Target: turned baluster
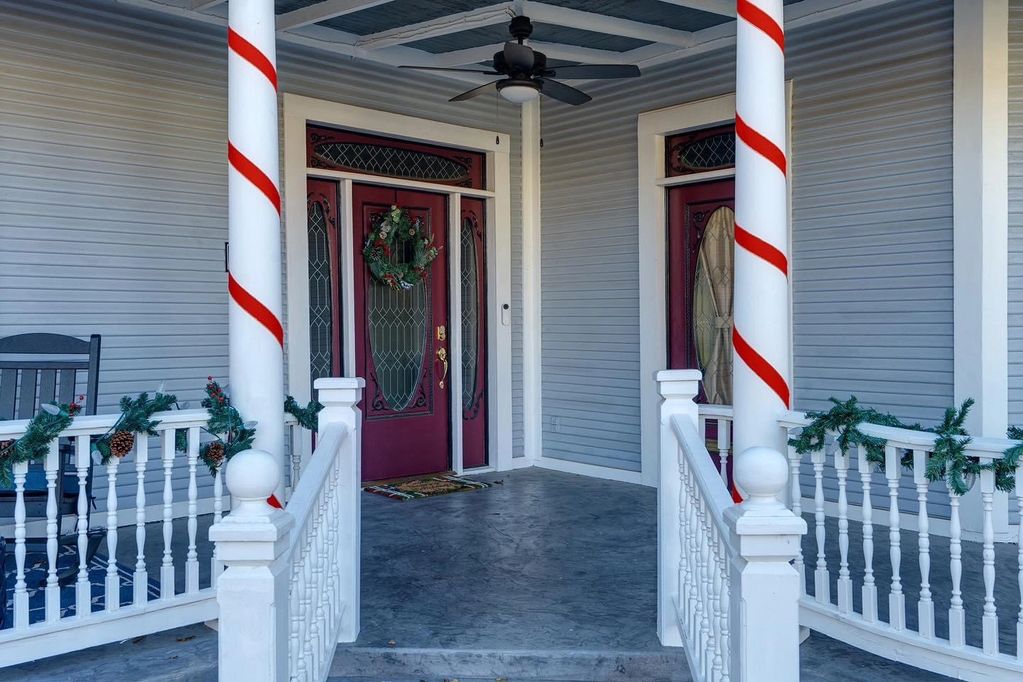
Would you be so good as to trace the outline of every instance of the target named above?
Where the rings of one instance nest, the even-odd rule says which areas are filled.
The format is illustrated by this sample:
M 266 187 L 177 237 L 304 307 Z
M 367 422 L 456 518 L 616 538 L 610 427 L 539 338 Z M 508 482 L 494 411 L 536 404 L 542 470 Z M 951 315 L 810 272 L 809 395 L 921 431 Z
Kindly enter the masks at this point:
M 929 580 L 930 568 L 930 553 L 929 520 L 927 508 L 928 481 L 926 475 L 928 452 L 920 449 L 913 449 L 913 474 L 918 500 L 918 540 L 919 564 L 921 579 L 918 607 L 918 631 L 922 637 L 930 639 L 935 637 L 935 614 Z
M 825 501 L 823 489 L 823 474 L 826 454 L 823 447 L 821 450 L 811 453 L 811 460 L 813 467 L 815 482 L 815 532 L 817 547 L 817 562 L 814 576 L 815 580 L 815 600 L 821 603 L 830 604 L 830 580 L 826 556 Z
M 847 484 L 849 461 L 848 454 L 840 448 L 836 448 L 834 459 L 839 489 L 838 504 L 838 537 L 840 557 L 839 577 L 837 583 L 838 608 L 843 614 L 851 611 L 853 606 L 852 593 L 853 587 L 848 563 L 849 535 Z
M 866 447 L 860 446 L 858 450 L 858 469 L 863 490 L 862 513 L 862 524 L 864 567 L 864 582 L 861 589 L 862 605 L 862 614 L 865 621 L 872 623 L 876 621 L 878 610 L 877 587 L 875 581 L 873 566 L 873 558 L 874 550 L 872 517 L 873 513 L 871 495 L 871 478 L 873 465 L 868 459 Z
M 213 515 L 212 524 L 215 525 L 221 522 L 223 515 L 223 466 L 213 475 Z M 218 579 L 223 570 L 223 563 L 220 561 L 216 545 L 214 544 L 213 554 L 211 558 L 211 584 L 215 587 Z
M 995 485 L 994 472 L 990 470 L 981 470 L 980 475 L 981 494 L 983 513 L 983 573 L 985 592 L 982 621 L 982 646 L 985 654 L 996 655 L 999 650 L 997 612 L 995 607 L 994 586 L 996 576 L 993 519 L 993 501 Z
M 48 623 L 56 622 L 60 617 L 60 591 L 57 567 L 58 541 L 58 505 L 56 491 L 56 487 L 60 462 L 59 439 L 54 439 L 49 445 L 44 467 L 47 488 L 46 525 L 46 549 L 48 566 L 45 590 L 45 618 Z
M 727 485 L 729 480 L 728 477 L 728 463 L 730 451 L 731 422 L 724 419 L 718 419 L 718 441 L 719 461 L 720 475 Z
M 1018 584 L 1021 603 L 1017 618 L 1016 634 L 1017 648 L 1017 659 L 1023 660 L 1023 466 L 1017 466 L 1015 473 L 1015 492 L 1019 517 L 1017 542 Z
M 13 627 L 22 628 L 29 626 L 29 598 L 25 579 L 26 541 L 26 512 L 24 496 L 26 476 L 28 469 L 28 462 L 19 462 L 12 466 L 15 491 L 15 511 L 14 515 L 15 527 L 15 557 L 16 571 L 14 591 L 14 614 Z
M 198 498 L 197 481 L 197 464 L 198 460 L 200 431 L 198 427 L 188 428 L 188 444 L 187 457 L 188 477 L 187 500 L 187 524 L 188 544 L 186 558 L 186 593 L 193 593 L 199 591 L 199 569 L 196 539 L 197 535 L 197 502 Z
M 952 584 L 949 613 L 949 640 L 952 647 L 960 648 L 965 646 L 965 612 L 961 589 L 962 565 L 962 548 L 961 539 L 962 533 L 960 517 L 960 498 L 949 485 L 950 507 L 950 572 Z
M 802 498 L 800 478 L 800 472 L 801 456 L 791 444 L 787 448 L 790 471 L 791 499 L 791 508 L 796 518 L 802 518 Z M 794 565 L 798 572 L 800 579 L 799 584 L 801 593 L 805 594 L 806 590 L 805 569 L 801 541 L 797 546 Z
M 145 437 L 137 438 L 135 457 L 137 490 L 136 491 L 136 561 L 133 582 L 134 593 L 133 601 L 136 606 L 143 606 L 148 600 L 148 574 L 145 557 L 146 525 L 147 516 L 146 510 L 145 474 L 148 461 L 149 440 Z
M 172 476 L 176 447 L 174 430 L 166 430 L 163 435 L 162 460 L 164 475 L 163 496 L 162 494 L 163 510 L 162 534 L 163 538 L 163 551 L 160 575 L 160 595 L 162 599 L 174 596 L 175 592 L 175 569 L 173 562 L 171 545 L 173 536 L 173 493 Z
M 115 456 L 111 456 L 106 466 L 108 486 L 107 496 L 106 541 L 108 561 L 105 579 L 105 611 L 113 611 L 120 608 L 120 577 L 118 573 L 116 559 L 117 537 L 117 498 L 116 479 L 120 458 Z
M 77 533 L 78 571 L 76 583 L 76 616 L 85 618 L 91 613 L 91 585 L 88 574 L 88 566 L 86 560 L 89 541 L 88 537 L 89 523 L 89 503 L 87 486 L 91 451 L 90 436 L 76 436 L 75 462 L 78 486 L 77 515 L 76 529 Z
M 885 446 L 885 471 L 889 492 L 889 520 L 890 560 L 892 572 L 891 587 L 889 597 L 889 623 L 894 630 L 903 630 L 905 626 L 905 597 L 903 590 L 900 572 L 901 564 L 901 550 L 900 517 L 898 502 L 901 471 L 901 464 L 898 451 L 894 446 Z

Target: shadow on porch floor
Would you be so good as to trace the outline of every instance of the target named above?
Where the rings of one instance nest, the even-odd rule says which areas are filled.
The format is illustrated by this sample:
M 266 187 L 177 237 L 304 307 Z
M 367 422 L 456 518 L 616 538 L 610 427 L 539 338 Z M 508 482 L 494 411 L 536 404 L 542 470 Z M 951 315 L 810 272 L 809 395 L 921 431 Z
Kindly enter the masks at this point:
M 661 648 L 655 634 L 656 560 L 655 489 L 537 469 L 528 469 L 479 477 L 504 483 L 487 489 L 403 502 L 367 494 L 363 496 L 363 618 L 359 642 L 339 647 L 331 679 L 368 682 L 471 680 L 644 680 L 689 679 L 681 651 Z M 195 626 L 4 670 L 3 679 L 39 681 L 216 680 L 216 633 L 202 626 Z M 928 680 L 942 679 L 864 653 L 815 634 L 801 649 L 803 680 Z

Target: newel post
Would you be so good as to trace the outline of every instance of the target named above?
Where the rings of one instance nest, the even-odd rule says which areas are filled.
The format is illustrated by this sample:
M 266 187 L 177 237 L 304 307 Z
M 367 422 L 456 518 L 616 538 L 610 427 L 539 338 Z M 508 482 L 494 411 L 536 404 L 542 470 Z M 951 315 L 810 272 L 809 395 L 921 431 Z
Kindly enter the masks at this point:
M 806 524 L 782 503 L 788 481 L 788 462 L 780 452 L 763 446 L 746 449 L 735 461 L 735 480 L 747 496 L 743 503 L 725 510 L 725 518 L 731 530 L 731 544 L 736 550 L 730 575 L 731 593 L 730 618 L 732 637 L 732 678 L 740 681 L 789 682 L 799 679 L 799 574 L 790 562 L 796 557 L 801 538 L 806 532 Z
M 329 423 L 345 423 L 350 430 L 339 454 L 343 493 L 340 498 L 341 507 L 338 522 L 340 526 L 339 543 L 339 556 L 343 565 L 339 567 L 342 581 L 341 592 L 343 603 L 347 604 L 339 633 L 339 642 L 353 642 L 357 639 L 360 629 L 361 519 L 361 441 L 362 414 L 357 405 L 361 401 L 365 382 L 362 378 L 332 378 L 317 378 L 314 383 L 318 401 L 325 406 L 319 415 L 319 426 L 321 430 Z
M 678 598 L 678 574 L 682 549 L 680 533 L 680 504 L 681 484 L 678 441 L 673 431 L 672 418 L 677 415 L 685 416 L 698 426 L 698 408 L 694 400 L 698 393 L 702 373 L 697 370 L 666 370 L 658 372 L 657 379 L 662 400 L 660 411 L 660 448 L 658 494 L 658 609 L 657 613 L 658 635 L 663 646 L 683 646 L 682 637 L 677 622 L 675 602 Z
M 226 567 L 216 584 L 219 611 L 218 666 L 220 680 L 244 680 L 248 682 L 276 682 L 288 679 L 288 632 L 290 565 L 288 559 L 289 539 L 294 520 L 287 512 L 271 507 L 266 500 L 279 484 L 281 473 L 276 457 L 262 450 L 247 450 L 234 456 L 226 466 L 226 485 L 232 496 L 232 512 L 210 529 L 210 539 L 216 543 L 216 554 Z

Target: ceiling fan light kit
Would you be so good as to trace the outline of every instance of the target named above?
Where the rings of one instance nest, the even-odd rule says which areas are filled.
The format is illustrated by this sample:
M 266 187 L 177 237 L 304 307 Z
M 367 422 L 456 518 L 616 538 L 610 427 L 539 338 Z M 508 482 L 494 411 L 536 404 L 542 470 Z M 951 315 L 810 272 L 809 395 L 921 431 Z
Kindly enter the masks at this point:
M 475 73 L 504 77 L 455 96 L 450 101 L 455 102 L 468 100 L 489 93 L 496 92 L 504 99 L 510 102 L 521 104 L 537 99 L 541 94 L 571 105 L 578 105 L 590 101 L 591 97 L 579 90 L 553 79 L 559 75 L 566 78 L 591 79 L 627 78 L 641 76 L 640 70 L 635 65 L 613 64 L 577 64 L 562 66 L 548 66 L 546 55 L 531 48 L 524 43 L 532 33 L 533 27 L 528 17 L 518 16 L 512 18 L 509 31 L 516 42 L 506 42 L 502 50 L 493 55 L 493 69 L 407 66 L 401 67 L 418 70 Z
M 520 80 L 507 80 L 498 82 L 497 87 L 498 91 L 502 98 L 510 102 L 518 104 L 523 104 L 538 99 L 540 94 L 540 85 L 534 81 L 526 79 Z

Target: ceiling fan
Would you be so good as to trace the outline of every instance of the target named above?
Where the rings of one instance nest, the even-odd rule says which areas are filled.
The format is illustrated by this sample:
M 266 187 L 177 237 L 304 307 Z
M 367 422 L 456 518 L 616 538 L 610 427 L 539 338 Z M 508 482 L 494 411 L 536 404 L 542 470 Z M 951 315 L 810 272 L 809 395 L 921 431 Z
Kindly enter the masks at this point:
M 554 76 L 576 79 L 603 79 L 636 77 L 642 75 L 636 65 L 612 64 L 578 64 L 548 67 L 547 56 L 523 43 L 533 33 L 533 25 L 527 16 L 516 16 L 510 21 L 509 30 L 516 42 L 506 42 L 503 49 L 493 55 L 493 69 L 478 69 L 414 66 L 404 66 L 400 68 L 434 71 L 477 73 L 504 77 L 455 96 L 450 101 L 463 101 L 496 91 L 506 100 L 517 103 L 523 103 L 535 99 L 542 94 L 571 105 L 578 105 L 590 101 L 591 97 L 582 91 L 555 80 Z

